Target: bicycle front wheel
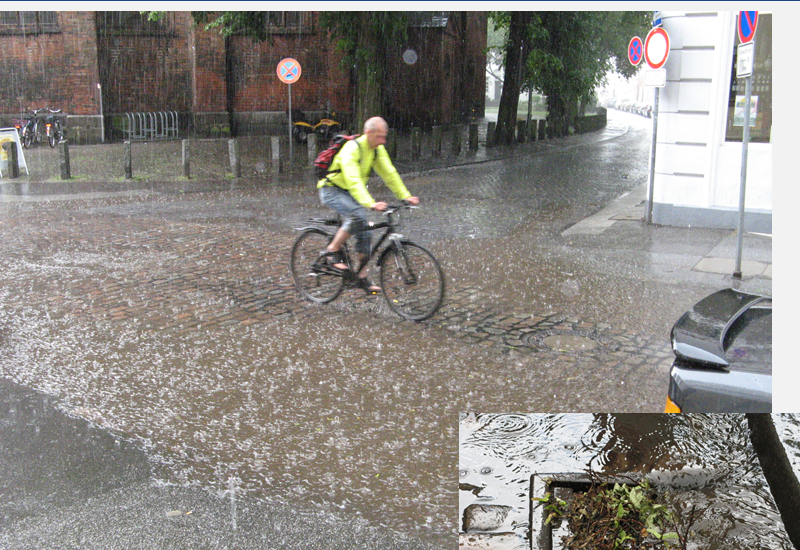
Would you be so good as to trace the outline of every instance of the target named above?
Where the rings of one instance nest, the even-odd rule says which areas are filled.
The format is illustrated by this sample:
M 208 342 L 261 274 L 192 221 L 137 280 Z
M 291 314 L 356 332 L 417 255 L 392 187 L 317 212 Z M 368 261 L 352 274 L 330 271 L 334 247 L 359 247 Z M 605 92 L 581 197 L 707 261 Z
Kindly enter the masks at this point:
M 434 314 L 441 305 L 444 295 L 444 277 L 443 272 L 436 258 L 424 247 L 412 242 L 405 242 L 392 245 L 383 252 L 381 260 L 380 280 L 383 294 L 389 306 L 399 315 L 409 320 L 420 321 L 428 318 Z
M 290 262 L 291 273 L 295 286 L 306 299 L 316 303 L 327 303 L 333 301 L 342 292 L 344 281 L 341 274 L 320 260 L 320 253 L 325 250 L 332 236 L 323 231 L 315 229 L 309 229 L 300 234 L 293 245 Z

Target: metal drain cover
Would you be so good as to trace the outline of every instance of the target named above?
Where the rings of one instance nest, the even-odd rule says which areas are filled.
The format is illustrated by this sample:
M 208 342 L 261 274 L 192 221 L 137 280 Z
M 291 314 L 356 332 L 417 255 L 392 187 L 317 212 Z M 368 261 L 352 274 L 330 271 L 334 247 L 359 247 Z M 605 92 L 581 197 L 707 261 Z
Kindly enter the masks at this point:
M 576 353 L 588 351 L 598 347 L 599 343 L 587 337 L 574 334 L 558 334 L 545 337 L 541 340 L 543 344 L 555 350 Z
M 543 330 L 527 334 L 523 339 L 524 344 L 540 351 L 552 351 L 574 355 L 590 352 L 605 352 L 617 350 L 619 346 L 611 340 L 593 331 L 559 330 L 552 329 L 550 330 Z

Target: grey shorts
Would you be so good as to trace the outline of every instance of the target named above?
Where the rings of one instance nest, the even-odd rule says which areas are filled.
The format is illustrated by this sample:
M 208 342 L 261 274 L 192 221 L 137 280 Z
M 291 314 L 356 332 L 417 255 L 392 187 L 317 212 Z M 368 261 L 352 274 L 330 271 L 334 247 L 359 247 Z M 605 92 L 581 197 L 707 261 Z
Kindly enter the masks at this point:
M 319 196 L 322 204 L 335 210 L 344 220 L 342 228 L 356 238 L 356 251 L 366 255 L 370 254 L 371 235 L 368 227 L 367 209 L 358 203 L 348 191 L 335 186 L 324 186 L 319 189 Z

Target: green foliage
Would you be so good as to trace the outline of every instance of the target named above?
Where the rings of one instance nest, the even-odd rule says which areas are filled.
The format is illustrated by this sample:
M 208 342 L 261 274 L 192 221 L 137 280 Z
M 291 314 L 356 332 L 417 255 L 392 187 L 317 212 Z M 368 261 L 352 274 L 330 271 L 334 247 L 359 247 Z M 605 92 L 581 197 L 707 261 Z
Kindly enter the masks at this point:
M 603 82 L 608 72 L 616 72 L 625 76 L 634 75 L 637 69 L 628 62 L 627 47 L 630 40 L 634 35 L 644 36 L 650 25 L 651 12 L 564 12 L 531 12 L 523 48 L 523 68 L 519 71 L 506 71 L 504 85 L 508 85 L 509 80 L 519 78 L 521 91 L 531 88 L 547 95 L 550 115 L 559 119 L 569 115 L 579 100 L 587 101 L 591 99 L 594 89 Z M 497 27 L 508 28 L 512 20 L 512 12 L 491 12 L 490 19 Z
M 386 72 L 387 46 L 391 44 L 401 44 L 407 41 L 408 16 L 406 12 L 322 12 L 319 19 L 321 28 L 327 31 L 336 42 L 337 49 L 343 53 L 342 64 L 343 68 L 352 68 L 356 81 L 356 97 L 355 120 L 356 127 L 360 127 L 367 118 L 385 112 L 383 93 L 386 81 Z
M 269 25 L 269 12 L 226 11 L 217 12 L 194 11 L 191 16 L 198 25 L 204 25 L 205 30 L 218 29 L 220 34 L 224 37 L 235 35 L 247 36 L 260 43 L 271 37 L 267 32 Z
M 564 516 L 567 510 L 567 503 L 564 501 L 555 497 L 552 493 L 548 492 L 541 498 L 532 498 L 532 500 L 540 502 L 543 506 L 548 515 L 545 521 L 545 524 L 549 524 L 555 519 L 559 519 Z
M 636 485 L 615 484 L 612 488 L 605 484 L 593 485 L 585 493 L 576 493 L 568 503 L 547 492 L 543 497 L 532 499 L 544 506 L 547 525 L 556 520 L 566 520 L 572 534 L 565 538 L 565 548 L 591 548 L 595 550 L 613 550 L 647 548 L 654 549 L 685 548 L 685 537 L 680 537 L 674 514 L 658 498 L 645 479 Z

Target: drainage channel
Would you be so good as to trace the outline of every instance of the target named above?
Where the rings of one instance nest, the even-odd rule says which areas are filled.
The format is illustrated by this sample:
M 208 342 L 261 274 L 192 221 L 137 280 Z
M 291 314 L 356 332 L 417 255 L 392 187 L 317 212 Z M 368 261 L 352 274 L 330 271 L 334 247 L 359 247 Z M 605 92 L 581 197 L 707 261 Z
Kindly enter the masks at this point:
M 459 544 L 460 550 L 567 550 L 564 540 L 572 535 L 565 520 L 548 518 L 552 510 L 538 500 L 550 494 L 568 504 L 577 495 L 589 491 L 592 485 L 607 484 L 610 488 L 617 484 L 634 487 L 646 477 L 637 472 L 612 475 L 597 475 L 591 476 L 587 473 L 535 473 L 530 478 L 528 505 L 525 511 L 521 505 L 493 504 L 488 496 L 486 501 L 469 505 L 464 509 Z M 459 487 L 461 491 L 470 491 L 480 498 L 481 488 L 462 481 Z M 484 475 L 491 475 L 490 471 L 480 471 Z M 460 478 L 470 477 L 461 472 Z M 525 513 L 528 521 L 524 521 Z

